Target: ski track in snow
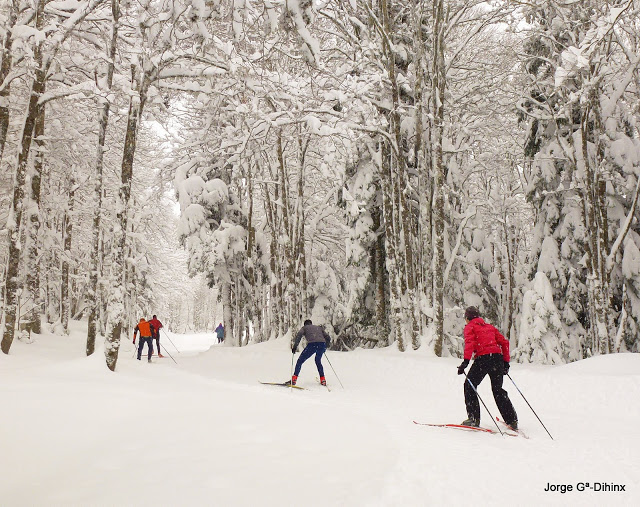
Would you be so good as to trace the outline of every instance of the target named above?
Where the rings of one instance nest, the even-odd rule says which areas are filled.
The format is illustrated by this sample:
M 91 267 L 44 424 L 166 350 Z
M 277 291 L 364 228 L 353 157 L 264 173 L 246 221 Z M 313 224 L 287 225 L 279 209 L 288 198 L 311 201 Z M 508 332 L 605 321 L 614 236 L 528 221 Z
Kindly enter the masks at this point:
M 181 352 L 177 353 L 166 338 L 160 340 L 176 360 L 155 358 L 155 364 L 134 360 L 132 344 L 123 342 L 115 374 L 105 368 L 103 350 L 84 358 L 85 323 L 75 323 L 70 337 L 43 335 L 30 345 L 15 340 L 9 356 L 0 354 L 0 389 L 3 411 L 0 421 L 0 506 L 136 505 L 143 506 L 354 506 L 497 505 L 640 505 L 640 466 L 640 354 L 599 357 L 563 366 L 513 365 L 510 373 L 556 440 L 551 440 L 508 378 L 504 382 L 529 439 L 418 426 L 411 422 L 458 423 L 464 418 L 463 378 L 456 375 L 457 359 L 431 357 L 424 351 L 400 353 L 392 349 L 327 353 L 346 389 L 342 389 L 327 361 L 323 361 L 331 393 L 317 383 L 314 360 L 305 362 L 298 382 L 306 391 L 263 385 L 259 381 L 284 381 L 290 376 L 291 356 L 286 338 L 239 349 L 218 345 L 212 335 L 169 335 Z M 626 484 L 626 492 L 575 491 L 577 482 Z M 498 415 L 487 378 L 478 389 L 494 416 Z M 544 491 L 547 483 L 574 485 L 574 490 L 565 494 Z M 493 427 L 483 407 L 482 426 Z

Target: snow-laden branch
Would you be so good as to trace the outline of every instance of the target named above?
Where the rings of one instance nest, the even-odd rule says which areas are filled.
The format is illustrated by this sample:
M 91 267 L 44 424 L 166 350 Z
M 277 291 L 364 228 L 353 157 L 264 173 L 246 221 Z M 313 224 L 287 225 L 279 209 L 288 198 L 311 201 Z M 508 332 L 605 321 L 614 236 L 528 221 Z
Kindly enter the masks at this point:
M 44 68 L 48 68 L 59 48 L 73 32 L 74 28 L 79 24 L 92 12 L 106 0 L 86 0 L 82 6 L 78 7 L 74 13 L 62 25 L 62 29 L 52 37 L 51 42 L 52 50 L 46 63 L 42 64 Z
M 619 249 L 631 227 L 635 214 L 640 194 L 640 177 L 638 177 L 638 181 L 636 186 L 634 199 L 630 210 L 617 238 L 616 239 L 606 260 L 606 267 L 607 273 L 611 273 L 614 266 L 614 259 Z
M 0 85 L 0 93 L 16 79 L 21 77 L 27 73 L 27 71 L 23 69 L 13 69 L 6 77 Z
M 475 206 L 467 212 L 463 218 L 461 223 L 459 227 L 455 245 L 451 253 L 450 258 L 446 267 L 443 277 L 443 282 L 445 285 L 447 281 L 454 262 L 456 259 L 458 251 L 461 245 L 462 238 L 467 222 L 474 217 L 477 213 L 477 209 Z
M 308 63 L 317 66 L 320 49 L 319 41 L 311 35 L 308 26 L 313 20 L 315 14 L 312 0 L 285 0 L 285 7 L 293 22 L 296 30 L 303 42 L 303 52 Z
M 329 202 L 342 186 L 342 182 L 338 182 L 333 188 L 329 190 L 320 204 L 317 208 L 321 210 L 317 214 L 310 222 L 307 228 L 307 230 L 312 238 L 314 235 L 320 221 L 334 213 L 335 211 L 330 205 L 329 207 Z
M 574 46 L 570 46 L 561 53 L 561 58 L 562 64 L 556 68 L 555 79 L 556 88 L 560 86 L 569 78 L 578 72 L 589 69 L 592 64 L 592 56 L 601 43 L 607 39 L 624 13 L 632 6 L 634 0 L 628 0 L 627 4 L 622 7 L 612 7 L 608 15 L 598 20 L 595 27 L 591 28 L 580 43 L 578 47 Z
M 625 75 L 615 86 L 613 94 L 605 99 L 602 100 L 602 114 L 605 118 L 610 117 L 619 101 L 626 91 L 629 85 L 633 80 L 640 64 L 640 54 L 638 54 L 634 60 L 630 62 L 629 67 Z
M 38 104 L 40 106 L 50 101 L 81 94 L 86 97 L 89 97 L 96 92 L 95 81 L 88 80 L 63 89 L 46 92 L 39 97 Z
M 221 66 L 217 67 L 212 66 L 207 68 L 193 69 L 175 68 L 164 70 L 158 73 L 157 78 L 160 79 L 176 78 L 199 77 L 217 76 L 225 74 L 229 70 Z

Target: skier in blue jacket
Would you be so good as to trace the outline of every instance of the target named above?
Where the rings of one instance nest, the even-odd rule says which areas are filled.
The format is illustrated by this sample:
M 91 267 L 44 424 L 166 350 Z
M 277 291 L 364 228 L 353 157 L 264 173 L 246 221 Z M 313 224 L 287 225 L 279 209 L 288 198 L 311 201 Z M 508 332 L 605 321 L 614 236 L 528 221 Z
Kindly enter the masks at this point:
M 308 319 L 304 321 L 304 325 L 297 334 L 292 349 L 292 353 L 295 354 L 298 346 L 303 337 L 307 340 L 307 345 L 300 355 L 296 364 L 293 376 L 286 384 L 295 385 L 303 363 L 308 359 L 315 354 L 315 361 L 320 377 L 321 384 L 327 386 L 321 359 L 330 343 L 330 338 L 323 328 L 317 325 L 313 325 L 311 320 Z
M 218 343 L 222 343 L 224 339 L 224 328 L 222 323 L 219 323 L 218 327 L 215 330 L 216 335 L 217 337 Z

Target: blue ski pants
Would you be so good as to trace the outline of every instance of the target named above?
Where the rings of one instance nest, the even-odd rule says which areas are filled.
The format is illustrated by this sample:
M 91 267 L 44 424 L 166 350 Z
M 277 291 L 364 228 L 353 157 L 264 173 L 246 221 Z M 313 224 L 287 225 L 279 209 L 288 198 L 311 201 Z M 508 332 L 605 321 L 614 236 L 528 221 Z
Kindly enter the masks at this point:
M 152 337 L 142 337 L 141 335 L 139 342 L 137 357 L 138 360 L 142 359 L 141 358 L 143 348 L 145 343 L 149 344 L 148 345 L 148 359 L 150 360 L 152 356 L 153 352 L 153 341 Z
M 295 377 L 299 375 L 302 365 L 305 361 L 315 354 L 315 362 L 320 376 L 323 377 L 324 373 L 323 367 L 321 361 L 322 357 L 326 350 L 326 342 L 314 342 L 308 344 L 302 352 L 299 357 L 296 364 L 294 373 Z

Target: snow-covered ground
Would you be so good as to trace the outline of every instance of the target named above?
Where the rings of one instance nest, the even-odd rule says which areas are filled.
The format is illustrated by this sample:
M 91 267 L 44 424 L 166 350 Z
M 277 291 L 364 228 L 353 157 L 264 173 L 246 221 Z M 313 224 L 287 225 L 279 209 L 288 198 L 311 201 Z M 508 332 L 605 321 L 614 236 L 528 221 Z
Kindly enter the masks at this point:
M 132 344 L 122 345 L 116 374 L 107 370 L 102 349 L 89 358 L 84 357 L 84 323 L 76 323 L 71 336 L 41 335 L 33 345 L 15 340 L 9 356 L 0 353 L 0 506 L 339 506 L 640 505 L 640 355 L 625 354 L 599 357 L 564 366 L 512 365 L 512 376 L 556 440 L 551 440 L 510 381 L 505 383 L 528 439 L 414 425 L 411 420 L 458 423 L 465 418 L 461 377 L 455 373 L 459 360 L 431 358 L 423 351 L 400 353 L 394 350 L 360 350 L 349 353 L 327 353 L 345 388 L 341 387 L 329 365 L 324 361 L 331 392 L 317 384 L 315 366 L 310 359 L 303 367 L 299 383 L 306 391 L 260 385 L 258 381 L 285 381 L 291 369 L 289 342 L 283 339 L 238 349 L 215 344 L 213 335 L 168 335 L 181 352 L 177 353 L 164 335 L 161 341 L 177 360 L 159 359 L 152 364 L 134 359 Z M 625 491 L 576 491 L 580 483 L 625 485 Z M 486 378 L 479 392 L 495 416 L 497 412 Z M 546 492 L 547 484 L 573 486 L 572 492 Z M 483 408 L 483 427 L 492 425 Z

